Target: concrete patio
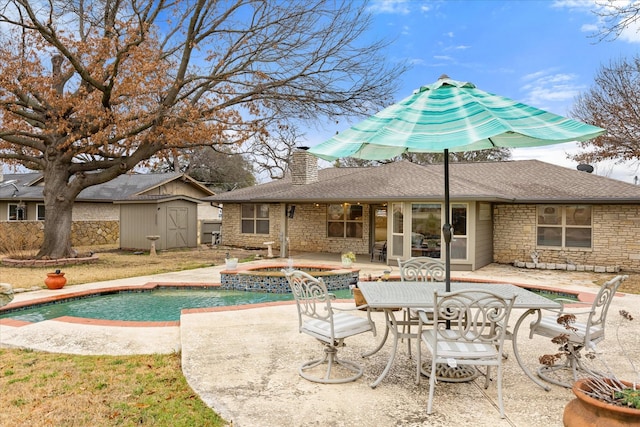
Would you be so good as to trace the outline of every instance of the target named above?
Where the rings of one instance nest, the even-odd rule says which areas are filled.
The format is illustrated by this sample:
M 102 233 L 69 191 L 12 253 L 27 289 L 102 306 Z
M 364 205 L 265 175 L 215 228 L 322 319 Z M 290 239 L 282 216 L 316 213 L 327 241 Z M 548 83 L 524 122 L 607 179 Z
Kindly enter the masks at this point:
M 144 352 L 182 352 L 183 372 L 196 393 L 211 407 L 235 426 L 401 426 L 542 426 L 547 427 L 562 426 L 563 406 L 574 397 L 570 390 L 552 385 L 548 393 L 529 380 L 511 356 L 504 363 L 504 402 L 507 418 L 501 420 L 497 408 L 495 383 L 485 391 L 482 378 L 470 383 L 439 383 L 436 389 L 433 415 L 426 415 L 428 383 L 424 378 L 419 385 L 415 384 L 415 361 L 409 358 L 405 343 L 401 344 L 396 361 L 390 373 L 376 389 L 368 386 L 382 371 L 389 355 L 390 343 L 372 357 L 361 359 L 360 354 L 375 345 L 377 339 L 368 334 L 352 337 L 340 351 L 341 357 L 360 361 L 364 367 L 364 377 L 349 384 L 323 385 L 309 382 L 298 376 L 297 367 L 301 362 L 317 357 L 322 347 L 310 337 L 298 333 L 295 304 L 287 303 L 256 308 L 241 307 L 181 315 L 180 326 L 150 327 L 125 327 L 97 322 L 47 321 L 23 327 L 0 321 L 0 345 L 24 347 L 47 351 L 87 354 L 126 354 Z M 561 289 L 592 293 L 598 291 L 593 279 L 610 279 L 612 274 L 577 273 L 522 270 L 500 265 L 492 265 L 474 272 L 452 272 L 453 277 L 499 280 L 520 284 L 552 286 Z M 67 287 L 64 291 L 153 282 L 181 282 L 216 283 L 222 266 L 202 269 Z M 555 346 L 544 339 L 529 340 L 524 326 L 518 341 L 525 363 L 534 369 L 539 355 L 555 351 Z M 610 330 L 604 345 L 599 348 L 620 377 L 631 376 L 630 368 L 623 358 L 614 331 Z M 625 309 L 638 318 L 639 295 L 619 294 L 613 301 L 608 324 L 616 322 L 618 309 Z M 363 275 L 379 276 L 386 266 L 366 261 L 354 264 Z M 302 254 L 295 256 L 296 261 L 339 262 L 337 255 Z M 16 300 L 39 298 L 56 291 L 43 290 L 16 295 Z M 635 334 L 623 337 L 630 348 L 640 349 L 640 338 Z M 383 313 L 373 313 L 379 332 L 384 328 Z M 511 319 L 517 319 L 522 312 L 514 312 Z M 343 306 L 354 306 L 351 301 Z

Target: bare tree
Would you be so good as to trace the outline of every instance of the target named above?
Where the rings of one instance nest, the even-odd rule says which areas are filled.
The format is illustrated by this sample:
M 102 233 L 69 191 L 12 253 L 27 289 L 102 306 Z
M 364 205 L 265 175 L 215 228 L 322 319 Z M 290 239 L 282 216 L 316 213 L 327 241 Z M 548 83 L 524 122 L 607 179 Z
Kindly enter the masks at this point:
M 405 153 L 394 159 L 376 161 L 348 158 L 336 160 L 335 167 L 357 167 L 374 166 L 400 160 L 407 160 L 413 163 L 425 165 L 430 164 L 439 164 L 444 163 L 444 153 Z M 507 148 L 496 148 L 491 149 L 463 152 L 453 152 L 449 153 L 449 162 L 471 162 L 500 161 L 509 160 L 511 157 L 511 149 Z
M 588 163 L 610 159 L 626 161 L 640 161 L 640 57 L 636 56 L 633 60 L 622 59 L 601 67 L 597 73 L 592 88 L 578 97 L 571 111 L 572 116 L 582 121 L 607 129 L 607 133 L 590 141 L 584 141 L 579 144 L 585 151 L 571 157 L 575 160 Z
M 615 40 L 621 36 L 624 30 L 635 27 L 636 31 L 640 30 L 639 24 L 640 14 L 640 3 L 635 1 L 627 2 L 621 2 L 614 0 L 599 0 L 595 2 L 596 8 L 592 12 L 599 18 L 600 26 L 594 36 L 598 41 Z
M 405 66 L 385 64 L 385 43 L 361 40 L 370 23 L 366 3 L 334 0 L 292 0 L 285 2 L 266 0 L 186 0 L 177 2 L 120 0 L 50 0 L 42 3 L 25 0 L 0 0 L 0 24 L 2 28 L 0 50 L 0 160 L 44 172 L 45 229 L 44 242 L 37 257 L 57 258 L 71 256 L 71 214 L 74 201 L 82 189 L 109 181 L 139 165 L 185 148 L 208 145 L 214 140 L 221 144 L 239 145 L 253 137 L 268 135 L 269 127 L 295 120 L 320 120 L 340 115 L 362 115 L 389 102 Z
M 256 174 L 267 174 L 270 179 L 279 179 L 283 178 L 288 169 L 288 163 L 293 152 L 300 143 L 304 135 L 300 130 L 297 123 L 279 124 L 267 135 L 261 135 L 247 142 L 239 151 L 252 160 Z

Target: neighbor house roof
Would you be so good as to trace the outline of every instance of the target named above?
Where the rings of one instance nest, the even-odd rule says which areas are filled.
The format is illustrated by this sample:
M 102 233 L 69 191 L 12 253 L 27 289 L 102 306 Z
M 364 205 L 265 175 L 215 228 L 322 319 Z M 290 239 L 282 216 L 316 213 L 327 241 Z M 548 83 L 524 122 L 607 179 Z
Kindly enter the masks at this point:
M 560 203 L 564 202 L 605 203 L 640 203 L 640 186 L 535 160 L 458 163 L 450 163 L 450 196 L 452 201 L 468 201 L 475 200 L 529 203 Z M 318 182 L 294 185 L 290 176 L 276 181 L 206 197 L 205 200 L 222 203 L 229 202 L 367 202 L 371 203 L 392 201 L 442 199 L 444 195 L 444 174 L 443 165 L 419 165 L 404 160 L 379 166 L 362 168 L 333 168 L 318 170 Z
M 123 174 L 108 182 L 84 189 L 78 196 L 76 202 L 105 202 L 131 200 L 147 197 L 143 194 L 172 181 L 179 179 L 201 190 L 203 194 L 212 195 L 213 192 L 186 174 L 175 172 L 177 173 L 143 174 Z M 44 184 L 41 173 L 25 173 L 23 174 L 4 174 L 0 186 L 0 199 L 18 199 L 27 201 L 32 200 L 43 200 L 43 193 Z M 166 195 L 169 197 L 174 195 Z

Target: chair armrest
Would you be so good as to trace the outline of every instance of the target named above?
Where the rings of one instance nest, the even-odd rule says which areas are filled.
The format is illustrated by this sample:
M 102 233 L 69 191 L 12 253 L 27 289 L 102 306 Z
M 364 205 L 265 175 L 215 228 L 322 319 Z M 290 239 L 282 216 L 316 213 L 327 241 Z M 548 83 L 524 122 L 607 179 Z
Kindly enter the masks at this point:
M 422 310 L 417 310 L 419 322 L 421 324 L 429 324 L 433 323 L 433 320 L 429 319 L 427 314 L 428 313 Z
M 346 312 L 358 310 L 365 308 L 368 309 L 365 311 L 370 311 L 368 304 L 364 304 L 359 306 L 348 308 L 344 308 L 336 307 L 332 305 L 332 309 L 338 311 Z
M 558 314 L 558 316 L 566 313 L 577 314 L 587 314 L 591 312 L 592 302 L 577 301 L 572 299 L 561 298 L 557 298 L 553 301 L 559 302 L 562 306 L 558 309 L 545 309 Z M 585 307 L 589 307 L 589 310 L 584 310 L 584 306 Z M 566 308 L 569 303 L 572 307 Z M 576 308 L 583 308 L 582 310 L 576 310 Z M 572 310 L 569 312 L 566 310 L 568 309 Z M 583 306 L 581 307 L 574 307 L 576 306 Z

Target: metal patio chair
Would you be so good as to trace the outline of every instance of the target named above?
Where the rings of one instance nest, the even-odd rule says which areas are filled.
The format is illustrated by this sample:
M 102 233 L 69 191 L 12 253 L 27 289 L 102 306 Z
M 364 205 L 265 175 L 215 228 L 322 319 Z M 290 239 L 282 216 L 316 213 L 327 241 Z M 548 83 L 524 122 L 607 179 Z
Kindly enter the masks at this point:
M 560 370 L 570 370 L 573 376 L 574 381 L 578 381 L 578 372 L 586 370 L 581 361 L 582 357 L 581 352 L 582 348 L 595 349 L 597 343 L 605 339 L 605 324 L 608 311 L 612 300 L 618 288 L 628 277 L 627 275 L 619 275 L 603 284 L 588 310 L 567 310 L 564 304 L 562 308 L 556 315 L 542 316 L 530 324 L 530 338 L 537 335 L 553 339 L 564 335 L 560 349 L 565 355 L 563 363 L 544 364 L 538 370 L 538 376 L 548 382 L 568 388 L 572 388 L 572 384 L 549 376 L 554 372 Z M 559 299 L 559 301 L 576 305 L 586 305 L 584 303 Z M 575 316 L 568 321 L 566 315 Z
M 505 418 L 502 395 L 503 353 L 504 342 L 509 318 L 516 296 L 505 297 L 480 289 L 467 289 L 469 290 L 446 293 L 434 293 L 433 323 L 422 311 L 419 316 L 417 348 L 417 372 L 416 383 L 420 382 L 421 370 L 421 351 L 423 342 L 432 356 L 429 377 L 429 396 L 426 413 L 432 414 L 434 392 L 437 377 L 443 366 L 454 369 L 460 365 L 469 365 L 474 367 L 485 366 L 486 370 L 482 373 L 478 368 L 478 373 L 485 376 L 485 390 L 489 386 L 491 378 L 491 368 L 496 367 L 498 402 L 501 417 Z
M 445 264 L 441 260 L 428 257 L 413 257 L 403 262 L 399 257 L 397 260 L 400 272 L 401 281 L 441 282 L 445 280 L 446 275 Z M 431 319 L 433 315 L 433 308 L 411 309 L 406 308 L 403 314 L 403 327 L 402 334 L 407 336 L 409 357 L 411 357 L 411 338 L 415 338 L 417 335 L 411 333 L 411 328 L 418 325 L 418 314 L 421 310 L 426 313 Z
M 349 337 L 366 332 L 371 332 L 376 335 L 375 325 L 371 318 L 368 309 L 365 317 L 347 313 L 356 309 L 342 309 L 332 306 L 331 301 L 336 297 L 329 293 L 322 279 L 314 277 L 302 271 L 293 271 L 283 271 L 290 285 L 297 306 L 299 325 L 299 332 L 307 334 L 315 338 L 324 345 L 324 353 L 323 357 L 302 363 L 299 368 L 299 374 L 307 380 L 320 383 L 344 383 L 354 381 L 362 376 L 363 368 L 356 362 L 339 359 L 337 355 L 338 348 L 344 346 L 344 340 Z M 340 366 L 353 374 L 346 377 L 332 376 L 333 367 Z M 314 368 L 327 364 L 323 376 L 314 375 Z

